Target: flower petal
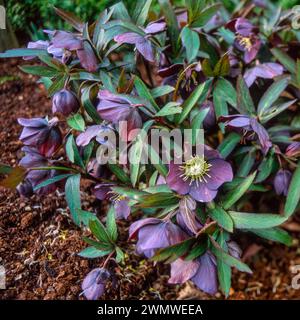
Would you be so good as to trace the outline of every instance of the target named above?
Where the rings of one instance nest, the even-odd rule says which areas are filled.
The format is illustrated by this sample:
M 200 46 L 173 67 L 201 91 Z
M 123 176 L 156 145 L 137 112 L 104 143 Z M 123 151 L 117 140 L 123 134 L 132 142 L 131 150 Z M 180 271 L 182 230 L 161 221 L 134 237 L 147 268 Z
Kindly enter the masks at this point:
M 180 258 L 171 263 L 171 276 L 168 281 L 168 283 L 175 284 L 179 283 L 181 284 L 187 281 L 193 277 L 196 273 L 200 265 L 198 261 L 186 261 Z
M 189 183 L 189 181 L 184 181 L 181 176 L 182 174 L 182 170 L 180 169 L 180 165 L 175 164 L 172 160 L 169 166 L 169 172 L 166 178 L 166 181 L 169 187 L 173 190 L 180 194 L 186 194 L 188 193 L 190 188 Z

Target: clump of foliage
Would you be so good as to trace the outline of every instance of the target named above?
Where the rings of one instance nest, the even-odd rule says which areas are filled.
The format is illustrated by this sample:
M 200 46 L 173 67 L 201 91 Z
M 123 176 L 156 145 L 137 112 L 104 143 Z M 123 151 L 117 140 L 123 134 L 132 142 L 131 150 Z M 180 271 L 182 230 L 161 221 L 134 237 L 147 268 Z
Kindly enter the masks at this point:
M 280 227 L 299 208 L 300 169 L 299 164 L 300 146 L 299 137 L 300 121 L 299 106 L 300 88 L 299 31 L 292 28 L 293 13 L 275 8 L 264 1 L 248 1 L 231 14 L 220 3 L 198 0 L 186 0 L 184 7 L 174 8 L 168 0 L 159 0 L 161 13 L 158 17 L 150 11 L 151 0 L 137 1 L 130 14 L 122 1 L 104 10 L 95 23 L 89 24 L 62 10 L 56 8 L 56 13 L 73 26 L 74 32 L 46 30 L 50 40 L 29 43 L 27 49 L 16 49 L 0 54 L 2 58 L 22 56 L 26 59 L 38 59 L 41 65 L 21 65 L 23 71 L 40 77 L 52 99 L 52 114 L 51 118 L 18 119 L 23 128 L 20 139 L 24 144 L 23 150 L 24 156 L 16 168 L 1 164 L 1 173 L 7 175 L 1 182 L 2 187 L 16 187 L 22 196 L 31 196 L 33 192 L 44 195 L 63 188 L 72 219 L 77 226 L 91 231 L 91 238 L 83 238 L 89 246 L 78 254 L 86 258 L 106 257 L 102 265 L 88 274 L 82 285 L 85 296 L 89 299 L 96 299 L 103 294 L 107 281 L 115 280 L 113 269 L 116 263 L 123 263 L 125 248 L 119 245 L 117 219 L 129 219 L 129 239 L 137 239 L 136 252 L 154 261 L 163 261 L 171 264 L 170 283 L 183 283 L 190 280 L 203 291 L 214 295 L 219 288 L 227 297 L 231 286 L 231 267 L 251 274 L 250 268 L 241 260 L 241 250 L 234 235 L 238 232 L 252 233 L 259 237 L 289 245 L 292 241 L 290 235 Z M 142 152 L 152 128 L 159 128 L 169 132 L 173 129 L 204 129 L 205 137 L 204 154 L 193 153 L 182 165 L 175 162 L 175 152 L 169 164 L 160 161 L 164 155 L 148 149 L 157 161 L 146 164 L 141 162 Z M 132 160 L 129 164 L 115 163 L 102 164 L 99 148 L 110 144 L 106 137 L 112 133 L 128 143 L 129 153 Z M 81 209 L 80 189 L 82 180 L 90 180 L 91 190 L 97 198 L 110 204 L 108 211 L 99 216 Z M 119 123 L 125 120 L 129 126 L 124 130 Z M 261 212 L 261 208 L 270 208 L 269 213 Z M 192 135 L 193 151 L 197 141 Z M 121 152 L 117 145 L 115 153 Z

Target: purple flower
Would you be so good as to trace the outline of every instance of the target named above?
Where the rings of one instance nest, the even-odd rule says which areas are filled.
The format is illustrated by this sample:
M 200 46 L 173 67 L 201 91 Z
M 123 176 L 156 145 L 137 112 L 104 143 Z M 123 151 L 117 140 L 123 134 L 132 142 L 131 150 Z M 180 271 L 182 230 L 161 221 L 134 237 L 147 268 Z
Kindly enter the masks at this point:
M 32 146 L 36 147 L 42 156 L 51 157 L 54 152 L 61 146 L 62 142 L 62 134 L 57 126 L 58 122 L 58 118 L 54 118 L 49 121 L 44 118 L 30 118 L 32 119 L 19 118 L 18 123 L 24 127 L 22 132 L 19 138 L 25 145 Z
M 138 254 L 142 254 L 149 258 L 153 256 L 156 250 L 170 246 L 185 240 L 187 236 L 182 229 L 173 223 L 169 220 L 166 221 L 155 218 L 144 218 L 146 219 L 139 220 L 135 222 L 130 226 L 129 233 L 131 239 L 137 236 L 138 240 L 136 246 Z
M 200 110 L 208 109 L 208 112 L 203 122 L 203 127 L 206 129 L 208 129 L 212 127 L 216 124 L 216 120 L 214 106 L 212 102 L 211 101 L 207 101 L 200 106 Z
M 254 67 L 247 70 L 244 75 L 244 78 L 247 85 L 249 87 L 254 83 L 257 78 L 272 79 L 277 76 L 283 74 L 283 66 L 277 63 L 273 63 L 269 62 L 271 63 L 265 63 L 259 64 Z
M 245 53 L 243 58 L 246 63 L 249 63 L 256 57 L 261 45 L 261 41 L 257 35 L 256 31 L 254 27 L 248 19 L 242 18 L 237 18 L 227 23 L 226 27 L 235 33 L 235 37 L 234 46 L 241 51 Z
M 111 276 L 110 272 L 106 269 L 102 268 L 96 268 L 89 272 L 88 274 L 84 279 L 82 284 L 82 288 L 84 296 L 89 300 L 97 300 L 105 291 L 105 287 L 106 283 L 109 279 Z
M 166 24 L 165 22 L 154 22 L 150 24 L 144 29 L 145 34 L 144 36 L 140 34 L 132 32 L 128 32 L 115 36 L 114 39 L 117 43 L 121 44 L 125 43 L 130 44 L 134 44 L 137 50 L 145 59 L 151 62 L 155 62 L 155 58 L 153 46 L 150 40 L 149 39 L 150 36 L 163 31 L 165 30 Z
M 101 166 L 97 160 L 98 159 L 93 159 L 88 162 L 87 169 L 86 169 L 88 174 L 96 178 L 98 178 L 102 176 L 103 172 L 103 166 Z
M 97 184 L 94 188 L 94 193 L 97 198 L 101 200 L 108 200 L 112 202 L 114 206 L 117 220 L 118 219 L 126 219 L 129 217 L 131 210 L 129 205 L 128 204 L 129 199 L 125 196 L 120 195 L 112 191 L 112 187 L 116 186 L 115 184 L 111 183 L 100 183 L 102 184 Z
M 38 49 L 47 51 L 46 50 L 48 49 L 49 43 L 48 41 L 39 40 L 34 42 L 30 42 L 27 44 L 27 48 L 30 49 Z M 27 56 L 22 58 L 25 60 L 30 60 L 35 58 L 35 56 Z
M 73 92 L 69 90 L 64 89 L 55 93 L 52 100 L 52 112 L 55 113 L 61 113 L 66 116 L 70 115 L 72 113 L 76 112 L 79 108 L 79 102 L 76 96 Z
M 219 119 L 220 122 L 224 122 L 226 126 L 233 130 L 247 134 L 246 138 L 251 139 L 254 133 L 256 134 L 260 143 L 263 153 L 266 154 L 272 146 L 269 135 L 267 131 L 256 119 L 256 118 L 245 115 L 235 114 L 236 115 L 222 116 Z
M 111 126 L 102 124 L 100 125 L 94 125 L 89 127 L 82 133 L 77 137 L 76 142 L 77 146 L 85 146 L 89 144 L 91 140 L 95 138 L 96 136 L 96 141 L 100 143 L 101 144 L 106 144 L 107 142 L 106 136 L 107 137 L 109 137 L 112 132 L 113 134 L 113 129 Z
M 120 128 L 120 134 L 122 138 L 130 140 L 134 138 L 131 133 L 134 129 L 138 129 L 142 127 L 142 119 L 137 109 L 140 105 L 133 104 L 126 96 L 122 95 L 118 95 L 114 94 L 107 90 L 101 90 L 98 95 L 100 101 L 97 107 L 97 110 L 100 115 L 102 119 L 112 122 L 113 124 L 117 124 L 121 121 L 127 121 L 127 128 Z
M 287 157 L 296 157 L 300 155 L 300 142 L 293 142 L 286 148 L 286 152 L 285 153 Z
M 208 251 L 207 252 L 195 260 L 193 261 L 186 261 L 180 258 L 171 263 L 171 277 L 168 282 L 171 283 L 183 283 L 187 281 L 187 280 L 191 280 L 197 287 L 203 291 L 212 295 L 216 293 L 218 289 L 217 270 L 215 257 Z
M 61 50 L 63 49 L 71 52 L 75 51 L 83 68 L 90 72 L 95 72 L 98 67 L 98 62 L 95 54 L 93 49 L 89 43 L 89 42 L 74 34 L 70 32 L 60 31 L 55 31 L 51 40 L 50 46 L 48 48 L 48 52 L 53 54 L 53 53 L 57 54 L 57 50 Z
M 32 189 L 33 188 L 42 182 L 51 178 L 58 174 L 56 170 L 30 170 L 26 177 L 24 185 L 19 185 L 18 190 L 24 197 L 26 193 L 30 195 L 30 185 Z M 40 167 L 47 167 L 48 163 L 47 159 L 42 155 L 41 155 L 37 149 L 30 147 L 26 146 L 21 149 L 25 154 L 23 158 L 20 160 L 19 165 L 28 169 Z M 55 191 L 57 187 L 54 183 L 38 189 L 35 193 L 42 195 L 51 193 Z
M 279 169 L 274 179 L 274 187 L 277 195 L 281 195 L 282 194 L 285 196 L 287 196 L 288 190 L 292 175 L 290 171 L 282 169 Z
M 31 183 L 28 179 L 25 179 L 24 181 L 17 186 L 17 190 L 20 196 L 22 196 L 28 198 L 32 196 L 33 194 L 33 187 Z
M 221 158 L 218 152 L 206 146 L 204 151 L 204 155 L 197 155 L 193 156 L 187 161 L 181 165 L 171 162 L 169 166 L 169 172 L 166 181 L 170 188 L 180 194 L 188 194 L 197 201 L 204 202 L 210 202 L 217 196 L 218 189 L 223 183 L 231 181 L 233 178 L 233 172 L 230 164 Z

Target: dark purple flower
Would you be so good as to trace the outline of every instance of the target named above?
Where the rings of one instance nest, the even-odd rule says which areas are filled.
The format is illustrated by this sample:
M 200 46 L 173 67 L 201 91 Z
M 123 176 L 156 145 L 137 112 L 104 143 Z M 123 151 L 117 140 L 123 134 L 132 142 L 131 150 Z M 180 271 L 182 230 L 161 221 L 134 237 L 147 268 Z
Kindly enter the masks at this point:
M 70 32 L 60 31 L 55 31 L 53 34 L 50 45 L 47 52 L 57 54 L 57 50 L 61 50 L 63 49 L 69 52 L 76 52 L 77 55 L 83 68 L 90 72 L 95 72 L 98 67 L 98 61 L 93 49 L 89 43 L 85 40 L 78 36 Z
M 198 233 L 198 232 L 202 227 L 202 226 L 198 220 L 196 214 L 196 201 L 190 197 L 189 196 L 185 196 L 180 200 L 178 213 L 176 215 L 177 222 L 180 227 L 190 235 L 193 235 Z
M 138 129 L 142 127 L 142 119 L 137 108 L 142 105 L 136 105 L 131 102 L 126 96 L 122 95 L 118 95 L 114 94 L 107 90 L 101 90 L 98 95 L 100 101 L 97 107 L 97 110 L 100 115 L 102 119 L 112 122 L 113 124 L 117 124 L 121 121 L 127 122 L 127 128 L 121 127 L 119 128 L 121 137 L 125 140 L 131 140 L 135 137 L 130 134 L 134 129 Z
M 187 236 L 182 229 L 173 223 L 169 220 L 166 221 L 155 218 L 144 218 L 146 219 L 139 220 L 133 223 L 130 227 L 129 232 L 130 238 L 138 237 L 138 240 L 136 246 L 138 254 L 142 254 L 149 258 L 153 256 L 156 250 L 170 246 L 185 240 Z
M 62 136 L 61 132 L 57 126 L 58 122 L 58 118 L 54 118 L 49 121 L 44 118 L 30 118 L 32 119 L 19 118 L 18 123 L 24 127 L 22 132 L 19 138 L 25 145 L 32 146 L 36 147 L 42 155 L 47 157 L 51 157 L 54 152 L 61 146 L 62 142 Z
M 94 269 L 90 272 L 88 274 L 84 279 L 82 284 L 82 288 L 84 296 L 89 300 L 97 300 L 105 291 L 105 287 L 106 283 L 109 279 L 111 277 L 111 273 L 106 269 L 102 268 L 98 268 Z
M 99 125 L 94 125 L 89 127 L 82 133 L 77 137 L 76 142 L 77 146 L 85 146 L 89 144 L 91 140 L 95 138 L 96 136 L 96 141 L 100 143 L 100 144 L 104 144 L 107 143 L 107 139 L 113 132 L 112 126 L 101 124 Z
M 97 184 L 94 188 L 94 193 L 97 198 L 101 200 L 108 200 L 112 202 L 114 206 L 117 220 L 118 219 L 126 219 L 129 217 L 131 210 L 129 204 L 128 205 L 129 199 L 125 196 L 123 196 L 116 193 L 112 190 L 112 187 L 116 186 L 115 184 L 111 183 L 100 183 L 102 184 Z
M 269 62 L 271 63 L 265 63 L 259 64 L 254 67 L 247 70 L 244 75 L 244 78 L 247 85 L 249 87 L 254 83 L 257 78 L 272 79 L 277 76 L 283 74 L 283 66 L 277 63 L 273 63 Z
M 180 194 L 188 194 L 197 201 L 204 202 L 210 202 L 217 196 L 218 189 L 223 183 L 231 181 L 233 178 L 233 172 L 230 164 L 221 158 L 217 151 L 213 150 L 205 146 L 204 155 L 197 155 L 193 156 L 187 161 L 181 165 L 175 164 L 173 160 L 169 166 L 169 172 L 166 181 L 170 188 Z
M 30 42 L 27 44 L 27 48 L 30 49 L 38 49 L 47 51 L 49 44 L 49 42 L 47 41 L 39 40 L 34 42 Z M 27 56 L 22 58 L 25 60 L 30 60 L 35 58 L 35 56 Z
M 200 110 L 208 109 L 208 112 L 203 122 L 203 127 L 206 129 L 208 129 L 212 127 L 216 124 L 216 120 L 214 106 L 212 102 L 211 101 L 207 101 L 200 106 Z
M 285 196 L 287 196 L 288 190 L 292 175 L 290 171 L 282 169 L 279 169 L 274 179 L 274 187 L 277 195 L 281 195 L 282 194 Z
M 93 159 L 88 162 L 87 169 L 86 169 L 88 174 L 96 178 L 98 178 L 102 176 L 103 172 L 103 166 L 101 166 L 97 160 L 98 159 Z
M 25 154 L 23 158 L 20 160 L 19 165 L 28 169 L 36 168 L 41 167 L 48 167 L 48 162 L 46 158 L 42 155 L 41 155 L 37 149 L 30 147 L 26 146 L 21 149 Z M 51 178 L 58 174 L 56 170 L 30 170 L 26 177 L 25 181 L 26 181 L 26 187 L 29 191 L 29 183 L 32 188 L 36 186 L 42 182 Z M 40 195 L 47 194 L 51 193 L 55 191 L 57 187 L 55 183 L 43 187 L 34 192 Z M 20 192 L 25 191 L 23 188 L 24 186 L 20 186 Z M 25 195 L 25 192 L 22 194 Z
M 300 155 L 300 142 L 293 142 L 286 148 L 286 152 L 285 153 L 287 157 L 296 157 Z
M 235 33 L 235 37 L 234 46 L 240 51 L 244 52 L 244 58 L 243 58 L 246 63 L 249 63 L 256 57 L 261 45 L 261 41 L 257 35 L 256 30 L 249 20 L 242 18 L 237 18 L 227 23 L 226 27 Z
M 208 251 L 207 252 L 195 260 L 193 261 L 186 261 L 180 258 L 171 263 L 171 277 L 168 282 L 171 283 L 183 283 L 187 281 L 187 280 L 191 280 L 197 287 L 203 291 L 212 295 L 216 293 L 218 289 L 217 270 L 215 257 Z
M 134 44 L 136 48 L 143 57 L 147 60 L 151 62 L 155 61 L 154 49 L 152 44 L 150 40 L 149 39 L 150 36 L 163 31 L 165 30 L 166 24 L 165 22 L 154 22 L 152 23 L 151 23 L 144 29 L 145 35 L 143 35 L 136 33 L 132 32 L 128 32 L 115 36 L 114 39 L 116 42 L 121 44 L 125 43 L 130 44 Z
M 24 181 L 17 186 L 17 190 L 20 196 L 22 196 L 28 198 L 32 196 L 33 194 L 33 187 L 31 183 L 28 179 L 25 179 Z
M 251 139 L 254 133 L 256 134 L 260 143 L 263 153 L 266 154 L 272 146 L 269 135 L 267 131 L 256 119 L 256 118 L 245 115 L 235 114 L 236 115 L 222 116 L 218 119 L 220 122 L 224 122 L 226 126 L 235 131 L 242 132 L 247 139 Z
M 79 108 L 79 102 L 76 96 L 72 91 L 65 89 L 64 89 L 55 93 L 52 100 L 52 112 L 55 113 L 61 113 L 66 116 L 70 115 L 72 113 L 76 112 Z

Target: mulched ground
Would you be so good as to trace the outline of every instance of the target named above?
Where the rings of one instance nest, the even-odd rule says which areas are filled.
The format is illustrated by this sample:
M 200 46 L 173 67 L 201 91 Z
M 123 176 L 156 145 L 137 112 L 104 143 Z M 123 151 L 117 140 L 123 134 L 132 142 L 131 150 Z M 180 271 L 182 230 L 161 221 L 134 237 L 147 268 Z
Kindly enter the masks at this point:
M 100 260 L 86 260 L 75 255 L 86 246 L 81 239 L 82 231 L 74 227 L 69 217 L 63 195 L 58 193 L 40 198 L 35 196 L 30 199 L 19 198 L 15 192 L 0 189 L 0 265 L 5 265 L 7 290 L 0 290 L 0 299 L 82 299 L 80 284 L 85 275 L 94 267 L 99 266 Z M 256 240 L 245 250 L 244 259 L 254 271 L 252 276 L 234 271 L 233 282 L 229 299 L 300 299 L 300 290 L 291 289 L 291 282 L 294 275 L 291 271 L 293 266 L 300 265 L 300 248 L 299 244 L 300 220 L 299 215 L 286 225 L 287 229 L 291 230 L 295 238 L 293 246 L 289 248 L 279 245 Z M 17 67 L 18 60 L 0 61 L 0 162 L 15 165 L 20 157 L 21 143 L 17 140 L 21 129 L 16 122 L 17 117 L 28 117 L 50 115 L 50 102 L 43 87 L 37 84 L 35 78 L 21 73 Z M 125 264 L 116 270 L 119 285 L 115 289 L 110 285 L 103 299 L 224 299 L 219 292 L 213 298 L 202 293 L 189 283 L 180 286 L 168 285 L 168 266 L 161 264 L 155 265 L 134 254 L 134 244 L 130 243 L 130 248 Z M 99 212 L 101 204 L 90 194 L 82 192 L 84 209 Z M 120 222 L 121 242 L 127 247 L 127 222 Z

